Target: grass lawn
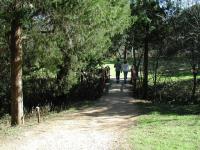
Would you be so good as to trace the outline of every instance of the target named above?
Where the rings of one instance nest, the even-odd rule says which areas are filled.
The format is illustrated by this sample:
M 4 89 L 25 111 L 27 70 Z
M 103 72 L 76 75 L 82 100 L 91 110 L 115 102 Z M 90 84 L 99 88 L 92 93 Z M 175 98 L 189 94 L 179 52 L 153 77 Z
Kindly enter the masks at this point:
M 144 109 L 147 114 L 139 116 L 137 121 L 137 125 L 130 129 L 128 134 L 129 139 L 128 140 L 133 148 L 137 150 L 200 150 L 200 117 L 199 115 L 200 107 L 196 105 L 190 106 L 154 106 L 149 104 L 147 105 L 140 106 L 140 109 Z

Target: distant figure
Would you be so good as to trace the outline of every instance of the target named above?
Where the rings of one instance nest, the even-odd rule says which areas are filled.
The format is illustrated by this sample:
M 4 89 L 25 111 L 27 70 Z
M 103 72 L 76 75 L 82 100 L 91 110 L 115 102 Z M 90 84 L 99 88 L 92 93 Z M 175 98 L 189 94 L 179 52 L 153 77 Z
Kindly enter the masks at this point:
M 128 73 L 129 69 L 129 66 L 126 59 L 122 65 L 122 70 L 124 74 L 124 83 L 126 83 Z
M 115 67 L 116 75 L 116 80 L 118 84 L 120 79 L 121 66 L 120 59 L 117 59 L 117 61 L 114 66 Z

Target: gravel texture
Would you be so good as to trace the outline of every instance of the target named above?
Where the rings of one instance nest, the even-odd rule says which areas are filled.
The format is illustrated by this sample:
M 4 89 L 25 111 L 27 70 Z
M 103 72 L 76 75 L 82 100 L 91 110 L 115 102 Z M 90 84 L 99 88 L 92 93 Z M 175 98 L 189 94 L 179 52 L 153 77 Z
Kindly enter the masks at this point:
M 131 97 L 130 92 L 131 85 L 122 83 L 116 84 L 113 82 L 107 92 L 95 105 L 88 108 L 84 108 L 75 113 L 64 114 L 55 118 L 52 120 L 46 121 L 22 133 L 17 137 L 10 137 L 9 140 L 1 141 L 0 144 L 0 150 L 122 150 L 129 150 L 130 148 L 126 139 L 126 132 L 128 128 L 134 125 L 134 122 L 138 114 L 139 114 L 135 105 L 133 104 L 137 101 Z

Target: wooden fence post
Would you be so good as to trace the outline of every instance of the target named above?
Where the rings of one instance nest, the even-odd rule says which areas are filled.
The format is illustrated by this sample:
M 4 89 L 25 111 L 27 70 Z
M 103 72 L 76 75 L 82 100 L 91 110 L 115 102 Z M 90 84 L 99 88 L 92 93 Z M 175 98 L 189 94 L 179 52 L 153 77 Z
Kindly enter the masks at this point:
M 36 114 L 38 121 L 39 124 L 40 122 L 40 107 L 37 106 L 36 109 Z

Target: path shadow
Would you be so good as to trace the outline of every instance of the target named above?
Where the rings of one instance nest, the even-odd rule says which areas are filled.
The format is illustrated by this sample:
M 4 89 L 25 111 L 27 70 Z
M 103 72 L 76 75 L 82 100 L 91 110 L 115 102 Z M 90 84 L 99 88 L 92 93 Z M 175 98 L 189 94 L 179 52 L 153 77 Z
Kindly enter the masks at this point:
M 148 102 L 139 102 L 135 103 L 141 111 L 141 113 L 146 114 L 151 114 L 156 112 L 163 115 L 196 115 L 200 114 L 200 105 L 177 105 L 161 104 L 154 104 L 150 102 L 146 101 Z
M 155 104 L 154 104 L 149 101 L 134 99 L 132 96 L 132 85 L 130 84 L 124 84 L 122 80 L 120 83 L 116 83 L 113 79 L 108 86 L 107 84 L 108 87 L 105 94 L 102 98 L 94 102 L 93 105 L 89 105 L 88 107 L 80 107 L 76 109 L 80 111 L 80 115 L 84 116 L 99 117 L 122 117 L 128 119 L 136 117 L 140 115 L 149 114 L 156 112 L 160 114 L 167 115 L 183 115 L 200 114 L 200 106 L 198 105 L 187 105 L 183 106 L 177 105 Z
M 129 118 L 135 117 L 141 114 L 140 111 L 138 111 L 137 107 L 139 106 L 135 105 L 136 101 L 131 95 L 132 92 L 131 91 L 132 85 L 128 84 L 124 84 L 123 81 L 120 81 L 120 83 L 116 83 L 116 82 L 112 80 L 109 86 L 110 87 L 109 90 L 107 88 L 105 95 L 100 99 L 91 107 L 90 106 L 87 110 L 84 108 L 77 108 L 82 111 L 79 113 L 84 116 L 100 117 L 104 116 L 115 117 L 124 117 L 128 119 Z

